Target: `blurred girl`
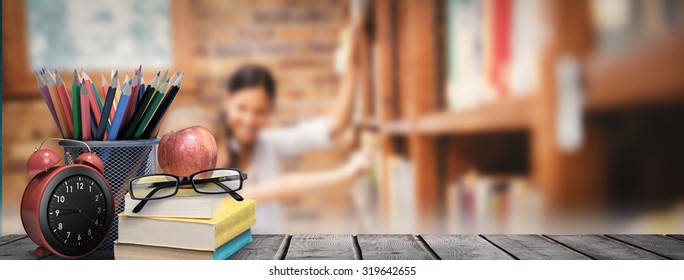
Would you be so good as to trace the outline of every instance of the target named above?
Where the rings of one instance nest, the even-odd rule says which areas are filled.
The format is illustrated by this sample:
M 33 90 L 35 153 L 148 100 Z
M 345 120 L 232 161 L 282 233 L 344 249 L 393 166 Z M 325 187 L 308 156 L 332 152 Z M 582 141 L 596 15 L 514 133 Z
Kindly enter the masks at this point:
M 281 163 L 283 159 L 300 155 L 307 151 L 330 148 L 334 137 L 339 135 L 349 126 L 356 85 L 355 63 L 358 28 L 353 28 L 345 71 L 342 77 L 334 109 L 329 115 L 303 122 L 291 127 L 267 128 L 270 118 L 274 111 L 277 92 L 277 85 L 270 71 L 263 67 L 255 65 L 245 65 L 238 69 L 230 76 L 227 86 L 228 94 L 224 100 L 221 121 L 224 130 L 223 141 L 219 141 L 219 158 L 218 167 L 238 167 L 248 173 L 249 179 L 246 186 L 241 193 L 246 197 L 253 198 L 258 202 L 257 213 L 257 222 L 252 231 L 259 233 L 274 233 L 282 231 L 282 217 L 278 201 L 289 197 L 304 195 L 312 191 L 327 188 L 344 181 L 350 181 L 366 169 L 366 160 L 360 155 L 352 156 L 350 160 L 338 168 L 317 172 L 281 173 Z

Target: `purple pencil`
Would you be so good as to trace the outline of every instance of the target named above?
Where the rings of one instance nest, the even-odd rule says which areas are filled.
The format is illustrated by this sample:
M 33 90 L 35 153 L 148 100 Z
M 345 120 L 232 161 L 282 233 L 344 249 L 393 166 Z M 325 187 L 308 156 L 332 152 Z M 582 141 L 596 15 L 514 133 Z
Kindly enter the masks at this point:
M 64 134 L 63 132 L 56 113 L 47 85 L 47 83 L 38 73 L 34 71 L 34 75 L 36 76 L 37 83 L 42 96 L 57 126 L 59 131 L 63 138 L 64 138 Z

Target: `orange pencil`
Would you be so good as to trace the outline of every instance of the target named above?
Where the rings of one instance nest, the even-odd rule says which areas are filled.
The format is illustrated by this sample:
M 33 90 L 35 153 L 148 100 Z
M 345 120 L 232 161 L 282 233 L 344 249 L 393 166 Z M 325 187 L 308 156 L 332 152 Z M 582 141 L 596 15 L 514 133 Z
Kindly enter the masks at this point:
M 56 82 L 55 86 L 57 91 L 60 98 L 60 101 L 62 105 L 64 113 L 66 117 L 67 126 L 70 131 L 70 138 L 73 138 L 74 132 L 73 114 L 71 106 L 71 102 L 69 102 L 69 95 L 66 90 L 66 88 L 62 79 L 58 72 L 55 72 Z

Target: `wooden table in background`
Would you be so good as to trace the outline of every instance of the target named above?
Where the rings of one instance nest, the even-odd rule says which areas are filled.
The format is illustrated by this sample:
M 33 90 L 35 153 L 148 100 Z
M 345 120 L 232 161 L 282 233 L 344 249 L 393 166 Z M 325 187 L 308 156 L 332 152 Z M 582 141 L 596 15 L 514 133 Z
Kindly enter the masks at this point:
M 313 235 L 254 235 L 254 241 L 231 257 L 236 260 L 307 259 L 338 259 L 425 260 L 454 259 L 532 259 L 536 260 L 551 259 L 684 259 L 684 235 L 364 235 Z M 0 260 L 10 259 L 60 259 L 53 255 L 42 258 L 38 258 L 34 253 L 36 246 L 26 235 L 10 235 L 0 238 Z M 113 252 L 99 251 L 86 258 L 90 259 L 113 259 Z

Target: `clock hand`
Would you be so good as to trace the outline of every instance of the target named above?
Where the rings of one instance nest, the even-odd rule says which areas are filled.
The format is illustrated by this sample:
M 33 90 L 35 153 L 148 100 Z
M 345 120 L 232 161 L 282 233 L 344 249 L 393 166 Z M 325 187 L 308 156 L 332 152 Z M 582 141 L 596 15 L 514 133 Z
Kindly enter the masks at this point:
M 77 213 L 80 211 L 73 209 L 57 209 L 54 211 L 59 211 L 59 215 L 57 216 L 63 216 L 71 214 Z
M 94 223 L 96 223 L 86 214 L 85 213 L 85 212 L 78 208 L 75 208 L 79 211 L 77 212 L 80 213 L 90 221 Z

